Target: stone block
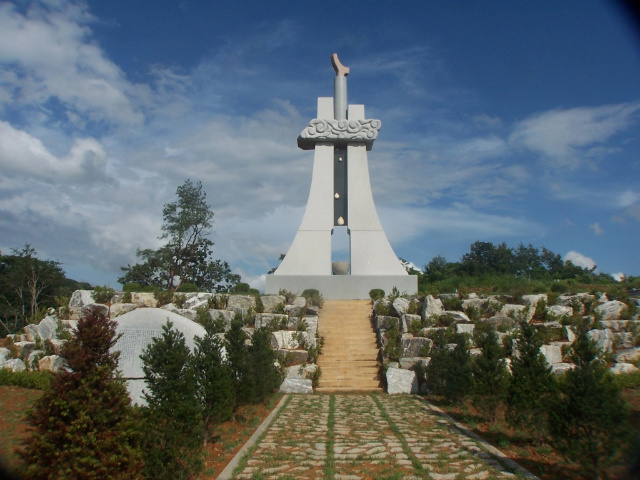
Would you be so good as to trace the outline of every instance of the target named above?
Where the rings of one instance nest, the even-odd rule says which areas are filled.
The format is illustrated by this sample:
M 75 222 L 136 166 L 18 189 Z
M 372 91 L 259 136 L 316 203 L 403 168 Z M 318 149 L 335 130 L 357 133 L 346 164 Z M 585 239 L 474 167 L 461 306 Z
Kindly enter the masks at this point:
M 376 329 L 389 329 L 394 323 L 399 326 L 398 324 L 399 320 L 399 318 L 391 316 L 380 316 L 376 315 Z
M 587 334 L 591 340 L 595 340 L 597 348 L 606 353 L 612 351 L 614 339 L 613 333 L 608 329 L 600 330 L 602 329 L 593 329 L 595 330 L 590 330 Z
M 297 350 L 283 349 L 277 349 L 276 352 L 279 356 L 286 359 L 288 365 L 301 365 L 308 361 L 309 355 L 307 350 L 295 349 Z
M 396 316 L 400 317 L 407 312 L 411 303 L 409 299 L 403 297 L 399 297 L 392 301 L 392 310 Z
M 284 308 L 285 313 L 289 316 L 299 317 L 303 315 L 305 312 L 305 307 L 297 305 L 286 305 Z
M 94 303 L 95 301 L 93 297 L 93 290 L 75 290 L 72 295 L 69 302 L 69 307 L 76 307 L 80 308 L 86 305 Z
M 632 373 L 638 372 L 640 369 L 634 365 L 630 363 L 617 363 L 608 370 L 615 375 L 623 374 Z
M 44 355 L 44 351 L 42 350 L 33 350 L 28 355 L 26 364 L 29 370 L 33 370 L 38 364 L 39 359 L 43 357 Z
M 416 323 L 421 324 L 422 319 L 420 315 L 407 314 L 403 314 L 401 318 L 401 333 L 409 333 L 410 329 L 413 322 L 418 322 Z
M 409 370 L 414 370 L 417 366 L 421 366 L 422 368 L 426 368 L 430 361 L 430 357 L 401 357 L 398 362 L 399 368 Z
M 40 371 L 45 371 L 56 372 L 67 367 L 67 363 L 65 359 L 57 355 L 49 355 L 41 358 L 38 363 Z
M 540 348 L 541 353 L 545 356 L 546 360 L 549 365 L 554 365 L 563 362 L 561 347 L 553 345 L 542 345 Z
M 246 316 L 250 308 L 255 310 L 256 304 L 256 300 L 254 296 L 248 295 L 229 295 L 227 299 L 227 309 L 237 313 L 240 313 L 244 316 Z
M 414 394 L 418 392 L 418 380 L 415 372 L 411 370 L 407 370 L 398 368 L 392 368 L 388 368 L 386 373 L 387 389 L 387 394 Z
M 624 352 L 621 352 L 616 355 L 616 361 L 620 363 L 631 363 L 636 362 L 640 360 L 640 347 L 636 347 Z
M 8 360 L 10 355 L 10 351 L 9 349 L 4 347 L 0 347 L 0 367 Z
M 41 339 L 49 339 L 55 337 L 58 326 L 58 321 L 57 317 L 51 316 L 46 316 L 38 325 L 38 334 Z
M 80 317 L 93 313 L 91 312 L 96 312 L 103 315 L 107 317 L 109 316 L 109 306 L 102 304 L 92 303 L 94 304 L 88 304 L 82 307 L 80 313 Z
M 613 333 L 614 339 L 614 344 L 617 348 L 622 349 L 626 349 L 634 347 L 634 338 L 632 333 L 628 332 L 619 332 L 617 333 Z
M 300 364 L 296 364 L 296 365 L 285 368 L 286 374 L 286 378 L 293 379 L 307 379 L 308 376 L 313 374 L 318 369 L 317 365 L 313 364 L 308 364 L 304 366 Z
M 566 363 L 560 362 L 562 363 L 558 363 L 551 365 L 551 372 L 554 374 L 558 375 L 566 373 L 566 372 L 575 368 L 575 364 L 571 363 Z
M 422 306 L 421 316 L 425 320 L 433 316 L 438 316 L 445 312 L 444 306 L 442 300 L 435 298 L 431 295 L 427 295 L 424 300 Z
M 210 298 L 215 294 L 204 292 L 186 293 L 185 296 L 186 300 L 185 300 L 183 308 L 193 310 L 203 307 L 208 307 Z
M 157 307 L 157 301 L 153 293 L 145 292 L 131 292 L 131 300 L 134 304 L 145 307 L 152 308 Z
M 602 320 L 606 321 L 609 320 L 616 320 L 621 319 L 621 315 L 623 311 L 627 308 L 626 304 L 617 300 L 613 300 L 602 304 L 597 306 L 595 309 L 596 314 L 602 315 Z
M 26 365 L 22 360 L 17 358 L 12 358 L 14 359 L 9 359 L 5 361 L 2 365 L 2 368 L 16 372 L 24 371 L 27 369 Z
M 573 315 L 573 309 L 569 306 L 557 305 L 553 305 L 546 308 L 546 314 L 558 318 L 569 317 Z
M 457 311 L 448 311 L 444 314 L 442 315 L 447 315 L 453 318 L 453 322 L 456 323 L 471 323 L 471 321 L 467 315 L 463 312 Z
M 315 336 L 317 332 L 318 328 L 318 317 L 317 315 L 315 316 L 307 316 L 303 319 L 306 321 L 307 325 L 307 332 L 311 335 Z
M 111 305 L 111 318 L 115 318 L 131 311 L 138 307 L 138 305 L 131 303 L 119 303 Z
M 264 327 L 269 328 L 278 328 L 282 326 L 287 324 L 288 320 L 287 315 L 281 314 L 265 313 L 256 314 L 255 321 L 255 328 L 260 328 Z
M 455 325 L 456 329 L 456 333 L 467 333 L 465 334 L 473 335 L 475 327 L 475 325 L 473 324 L 465 324 L 459 323 Z
M 225 331 L 229 331 L 231 323 L 235 315 L 234 311 L 224 310 L 210 309 L 208 312 L 210 319 L 214 321 L 221 317 L 224 322 L 224 327 Z
M 421 337 L 414 337 L 407 334 L 403 334 L 402 337 L 402 357 L 419 357 L 421 349 L 426 346 L 430 349 L 432 345 L 432 340 L 427 338 Z
M 23 342 L 15 342 L 14 345 L 17 355 L 22 358 L 28 358 L 29 354 L 35 349 L 35 342 L 25 341 Z
M 285 297 L 280 295 L 264 295 L 260 297 L 264 308 L 264 313 L 271 313 L 280 305 L 285 303 Z
M 287 330 L 293 331 L 297 331 L 298 329 L 298 325 L 300 324 L 301 318 L 299 317 L 289 317 L 288 321 L 286 322 L 286 326 Z
M 27 341 L 35 342 L 38 338 L 39 340 L 39 335 L 37 325 L 33 324 L 29 324 L 22 328 L 25 335 Z
M 312 381 L 309 379 L 304 379 L 286 378 L 282 383 L 279 389 L 281 393 L 313 394 Z
M 273 349 L 284 350 L 292 350 L 299 349 L 300 347 L 298 332 L 288 331 L 276 331 L 271 333 L 271 346 Z
M 547 294 L 531 294 L 529 295 L 523 295 L 522 298 L 525 305 L 529 305 L 534 312 L 537 305 L 540 300 L 544 301 L 546 305 L 548 299 Z

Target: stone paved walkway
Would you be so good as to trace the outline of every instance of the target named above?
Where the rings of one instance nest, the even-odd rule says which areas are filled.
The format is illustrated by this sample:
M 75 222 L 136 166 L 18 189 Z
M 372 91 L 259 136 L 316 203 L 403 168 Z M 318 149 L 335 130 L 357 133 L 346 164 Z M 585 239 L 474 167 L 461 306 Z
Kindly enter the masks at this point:
M 246 462 L 239 465 L 244 468 L 232 478 L 243 479 L 331 479 L 340 480 L 373 479 L 491 479 L 536 478 L 480 440 L 466 435 L 464 429 L 438 413 L 418 397 L 375 395 L 293 395 L 288 397 Z

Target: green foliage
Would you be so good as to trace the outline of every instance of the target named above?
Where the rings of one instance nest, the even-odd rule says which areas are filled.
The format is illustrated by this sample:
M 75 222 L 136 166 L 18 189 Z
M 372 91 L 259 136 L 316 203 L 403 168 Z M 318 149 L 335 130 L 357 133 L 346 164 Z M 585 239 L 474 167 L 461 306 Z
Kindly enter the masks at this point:
M 232 290 L 235 293 L 249 293 L 250 289 L 250 285 L 247 283 L 240 282 L 235 285 Z
M 316 389 L 319 385 L 319 383 L 322 373 L 320 366 L 316 366 L 316 369 L 312 372 L 308 372 L 307 371 L 306 378 L 312 380 L 312 388 Z
M 464 309 L 464 312 L 469 318 L 472 322 L 475 322 L 479 320 L 481 316 L 480 314 L 480 310 L 476 307 L 472 305 L 469 305 L 468 307 Z
M 458 297 L 446 297 L 442 299 L 445 310 L 450 311 L 463 311 L 463 306 L 462 300 Z
M 235 397 L 237 406 L 243 405 L 251 403 L 252 394 L 250 382 L 247 381 L 249 374 L 249 358 L 248 351 L 245 345 L 247 339 L 247 335 L 242 329 L 243 325 L 241 316 L 236 315 L 231 322 L 230 328 L 225 334 L 227 356 L 227 360 L 231 369 Z
M 534 314 L 532 318 L 532 319 L 536 320 L 541 321 L 545 319 L 546 311 L 546 303 L 544 299 L 540 299 L 536 304 Z
M 232 273 L 227 262 L 211 259 L 213 243 L 206 237 L 212 227 L 214 214 L 206 200 L 206 194 L 203 190 L 201 182 L 194 183 L 187 179 L 176 191 L 177 201 L 166 204 L 163 209 L 163 233 L 159 238 L 168 242 L 157 250 L 147 249 L 137 251 L 137 255 L 143 261 L 133 266 L 120 267 L 125 274 L 117 280 L 122 284 L 134 282 L 144 286 L 153 286 L 175 292 L 185 283 L 195 284 L 198 291 L 227 291 L 240 281 L 240 276 Z
M 387 299 L 389 303 L 393 303 L 394 300 L 404 295 L 394 286 L 391 291 L 387 297 Z
M 31 371 L 26 371 L 14 372 L 8 369 L 0 369 L 0 385 L 11 385 L 29 389 L 46 390 L 50 388 L 54 376 L 49 372 Z
M 568 371 L 560 385 L 560 396 L 550 410 L 550 428 L 554 444 L 558 450 L 580 465 L 591 478 L 598 478 L 605 473 L 605 469 L 619 460 L 625 446 L 629 444 L 631 437 L 631 430 L 628 421 L 629 415 L 619 387 L 603 362 L 598 357 L 598 352 L 594 341 L 590 340 L 587 334 L 589 327 L 587 321 L 576 325 L 576 338 L 572 346 L 573 351 L 572 358 L 577 367 Z
M 129 282 L 131 283 L 125 283 L 123 286 L 123 290 L 125 293 L 138 292 L 142 291 L 143 287 L 139 284 L 137 283 L 133 283 Z
M 173 302 L 174 293 L 171 291 L 159 290 L 155 290 L 154 293 L 154 297 L 157 301 L 158 307 L 166 305 Z
M 93 297 L 95 302 L 101 304 L 110 304 L 113 297 L 115 293 L 114 289 L 111 288 L 105 285 L 106 286 L 95 286 L 93 290 Z
M 154 338 L 141 355 L 148 390 L 144 394 L 148 406 L 142 409 L 145 441 L 144 449 L 145 477 L 156 479 L 187 479 L 201 470 L 203 463 L 203 438 L 202 407 L 197 398 L 197 381 L 189 349 L 182 333 L 172 328 L 172 323 L 168 321 L 160 338 Z
M 374 289 L 370 290 L 369 294 L 371 301 L 373 301 L 384 298 L 385 294 L 384 290 L 380 289 Z
M 432 335 L 433 343 L 430 354 L 431 359 L 426 368 L 426 375 L 429 389 L 432 393 L 445 396 L 447 400 L 454 402 L 461 402 L 468 396 L 473 385 L 473 381 L 468 343 L 466 335 L 456 333 L 451 336 L 445 331 L 437 331 Z M 448 345 L 450 341 L 456 345 L 452 348 Z
M 122 303 L 132 303 L 132 293 L 130 292 L 124 292 L 123 296 L 121 300 Z
M 13 255 L 0 255 L 0 313 L 1 325 L 9 333 L 20 331 L 23 326 L 36 320 L 39 313 L 49 307 L 55 306 L 55 296 L 70 296 L 67 285 L 75 283 L 66 278 L 59 262 L 38 259 L 36 250 L 28 244 L 21 249 L 12 249 Z
M 72 370 L 54 373 L 51 386 L 37 401 L 27 420 L 31 427 L 30 435 L 25 441 L 19 453 L 25 463 L 24 472 L 26 477 L 35 479 L 66 478 L 100 479 L 109 478 L 124 479 L 141 478 L 142 456 L 139 447 L 138 423 L 123 382 L 114 376 L 119 353 L 109 353 L 116 340 L 115 334 L 116 322 L 108 319 L 96 309 L 88 312 L 78 323 L 75 336 L 64 345 L 62 353 Z
M 511 362 L 512 375 L 507 397 L 508 417 L 511 424 L 529 429 L 540 445 L 548 429 L 547 406 L 553 399 L 556 392 L 555 378 L 551 372 L 544 356 L 540 351 L 542 340 L 535 327 L 522 320 L 519 324 L 520 331 L 516 340 L 517 356 L 513 356 Z
M 309 305 L 316 306 L 321 308 L 323 306 L 324 300 L 320 292 L 316 289 L 305 289 L 302 293 L 302 295 L 307 301 Z
M 224 333 L 226 326 L 226 322 L 224 316 L 220 313 L 217 314 L 215 318 L 213 318 L 209 310 L 206 306 L 201 306 L 196 309 L 196 319 L 195 321 L 203 326 L 207 332 L 212 334 L 219 333 Z
M 191 293 L 199 292 L 200 290 L 198 286 L 196 285 L 197 284 L 184 282 L 180 286 L 176 291 L 178 292 Z
M 399 321 L 394 319 L 388 326 L 386 332 L 386 336 L 387 342 L 383 350 L 384 356 L 393 362 L 398 361 L 402 354 L 402 345 L 400 341 Z
M 276 355 L 270 344 L 271 334 L 266 328 L 259 328 L 254 331 L 252 338 L 252 342 L 248 349 L 249 368 L 248 369 L 248 382 L 252 391 L 251 403 L 259 403 L 265 401 L 269 395 L 273 394 L 279 387 L 283 380 L 283 374 L 276 365 Z
M 492 422 L 496 421 L 499 408 L 505 398 L 509 382 L 509 377 L 504 358 L 504 351 L 499 341 L 497 333 L 489 327 L 482 328 L 484 324 L 478 324 L 474 333 L 474 340 L 477 347 L 481 349 L 481 355 L 475 357 L 472 363 L 472 371 L 475 382 L 473 388 L 473 403 L 484 416 Z
M 172 297 L 172 303 L 174 303 L 176 307 L 180 309 L 184 308 L 184 307 L 186 300 L 186 296 L 183 294 L 174 294 Z
M 295 298 L 296 298 L 296 294 L 292 292 L 288 291 L 284 289 L 280 289 L 279 291 L 279 295 L 285 297 L 285 302 L 288 304 L 292 303 Z
M 235 402 L 233 385 L 230 367 L 223 358 L 223 345 L 220 339 L 208 331 L 203 338 L 195 337 L 196 346 L 192 359 L 198 398 L 202 411 L 202 416 L 207 437 L 211 438 L 215 426 L 231 418 Z

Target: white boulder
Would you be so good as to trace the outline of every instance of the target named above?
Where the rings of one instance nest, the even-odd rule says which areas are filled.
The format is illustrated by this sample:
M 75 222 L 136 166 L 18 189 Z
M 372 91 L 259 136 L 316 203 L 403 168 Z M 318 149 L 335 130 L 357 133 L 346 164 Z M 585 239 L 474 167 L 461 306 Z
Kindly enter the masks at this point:
M 415 371 L 389 367 L 386 372 L 387 388 L 387 394 L 413 394 L 418 393 L 418 380 Z

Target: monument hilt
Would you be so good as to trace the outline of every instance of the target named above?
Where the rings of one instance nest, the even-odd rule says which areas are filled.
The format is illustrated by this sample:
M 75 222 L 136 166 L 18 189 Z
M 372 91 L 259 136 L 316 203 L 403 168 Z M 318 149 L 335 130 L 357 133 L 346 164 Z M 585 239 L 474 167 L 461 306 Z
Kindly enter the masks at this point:
M 331 56 L 331 62 L 336 74 L 334 80 L 333 117 L 324 110 L 326 114 L 312 120 L 309 124 L 301 133 L 297 141 L 298 147 L 304 150 L 314 150 L 317 142 L 329 142 L 337 146 L 344 146 L 351 143 L 365 143 L 367 150 L 371 150 L 374 141 L 377 137 L 381 124 L 380 120 L 363 118 L 364 114 L 357 118 L 349 118 L 348 112 L 349 108 L 347 101 L 347 77 L 351 70 L 341 63 L 336 52 Z
M 331 58 L 331 62 L 336 74 L 334 81 L 334 95 L 333 99 L 334 109 L 334 119 L 339 121 L 347 119 L 347 77 L 350 71 L 349 68 L 342 65 L 338 57 L 337 53 L 334 53 Z

